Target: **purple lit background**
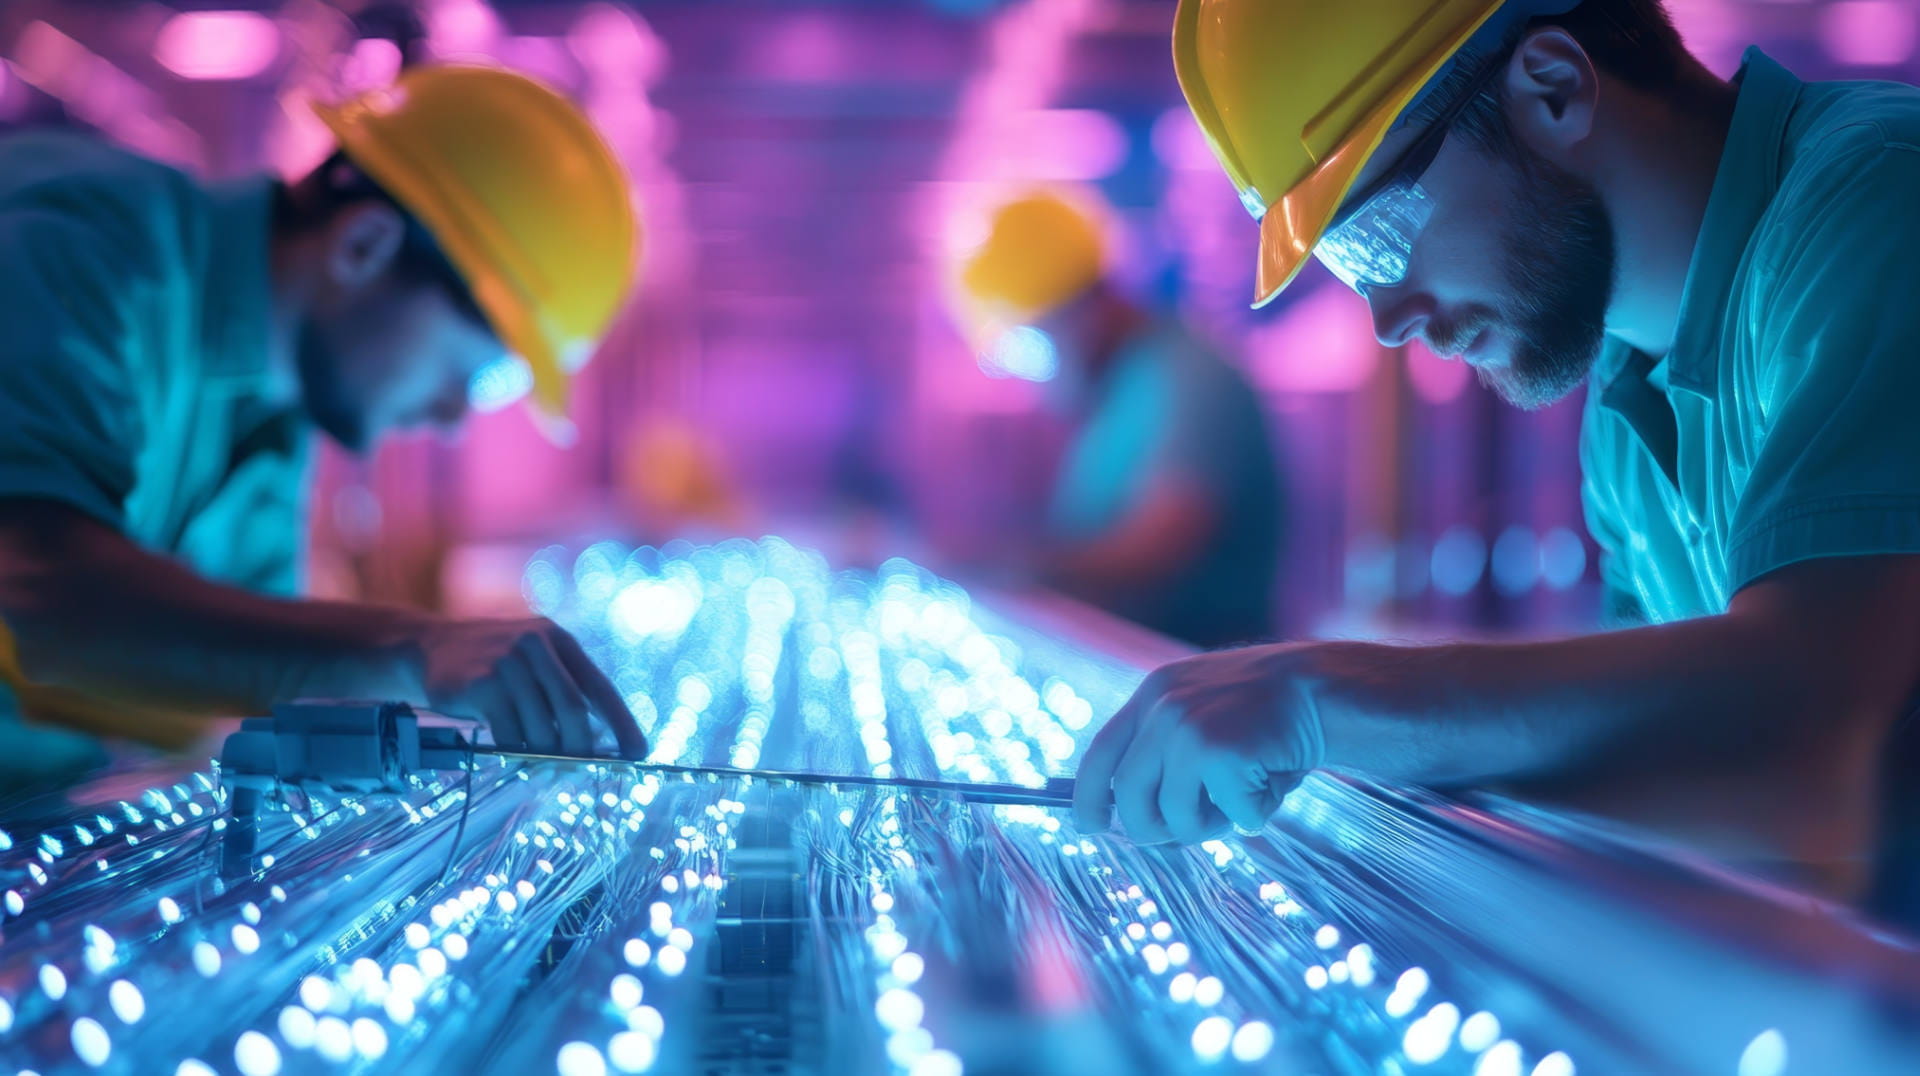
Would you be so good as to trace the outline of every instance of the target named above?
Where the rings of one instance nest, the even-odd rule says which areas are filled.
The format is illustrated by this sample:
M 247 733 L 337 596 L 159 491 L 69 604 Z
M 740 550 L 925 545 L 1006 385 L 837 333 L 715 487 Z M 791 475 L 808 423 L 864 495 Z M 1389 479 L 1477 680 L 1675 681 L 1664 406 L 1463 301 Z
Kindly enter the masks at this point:
M 1113 202 L 1126 231 L 1124 279 L 1146 296 L 1176 306 L 1240 355 L 1267 402 L 1291 491 L 1292 536 L 1277 609 L 1291 632 L 1503 631 L 1584 627 L 1596 616 L 1594 569 L 1579 511 L 1575 401 L 1532 415 L 1506 409 L 1473 385 L 1465 367 L 1374 345 L 1364 305 L 1315 269 L 1268 312 L 1248 311 L 1255 231 L 1182 108 L 1167 50 L 1172 0 L 681 0 L 635 3 L 427 0 L 418 3 L 6 0 L 0 7 L 0 129 L 53 122 L 89 126 L 143 151 L 214 175 L 308 167 L 327 147 L 301 97 L 336 95 L 390 78 L 403 56 L 488 56 L 546 79 L 586 103 L 632 171 L 647 227 L 642 292 L 582 381 L 579 445 L 565 452 L 546 445 L 518 409 L 477 418 L 459 441 L 394 443 L 369 463 L 326 454 L 315 512 L 315 587 L 322 592 L 482 609 L 511 602 L 524 550 L 540 542 L 600 535 L 659 541 L 681 533 L 778 532 L 864 558 L 903 552 L 934 562 L 969 560 L 1037 511 L 1061 433 L 1029 383 L 985 377 L 946 314 L 947 269 L 984 200 L 1010 182 L 1038 179 L 1092 184 Z M 1687 39 L 1717 72 L 1731 73 L 1745 44 L 1758 43 L 1805 78 L 1888 77 L 1920 82 L 1920 0 L 1671 0 Z

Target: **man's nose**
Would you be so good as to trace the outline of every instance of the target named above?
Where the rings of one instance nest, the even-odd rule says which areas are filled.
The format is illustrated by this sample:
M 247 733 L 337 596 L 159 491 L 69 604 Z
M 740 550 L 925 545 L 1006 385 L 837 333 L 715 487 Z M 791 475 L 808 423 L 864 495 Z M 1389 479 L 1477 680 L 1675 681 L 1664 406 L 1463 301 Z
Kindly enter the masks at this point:
M 1422 334 L 1434 315 L 1434 305 L 1431 300 L 1414 292 L 1404 285 L 1366 286 L 1362 292 L 1369 305 L 1377 339 L 1383 346 L 1396 348 L 1404 345 Z

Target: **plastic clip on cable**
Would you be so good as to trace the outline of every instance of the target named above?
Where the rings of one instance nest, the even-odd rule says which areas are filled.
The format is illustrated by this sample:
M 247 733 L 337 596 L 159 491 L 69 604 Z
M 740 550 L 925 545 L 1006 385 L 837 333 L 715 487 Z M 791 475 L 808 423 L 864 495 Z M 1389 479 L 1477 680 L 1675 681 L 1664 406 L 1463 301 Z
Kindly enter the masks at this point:
M 459 729 L 443 726 L 425 726 L 407 703 L 351 700 L 304 700 L 276 706 L 273 718 L 249 718 L 223 745 L 220 772 L 231 797 L 236 829 L 225 844 L 225 871 L 230 875 L 251 870 L 259 811 L 279 787 L 316 785 L 340 793 L 397 793 L 406 790 L 408 777 L 421 772 L 464 768 L 471 749 Z

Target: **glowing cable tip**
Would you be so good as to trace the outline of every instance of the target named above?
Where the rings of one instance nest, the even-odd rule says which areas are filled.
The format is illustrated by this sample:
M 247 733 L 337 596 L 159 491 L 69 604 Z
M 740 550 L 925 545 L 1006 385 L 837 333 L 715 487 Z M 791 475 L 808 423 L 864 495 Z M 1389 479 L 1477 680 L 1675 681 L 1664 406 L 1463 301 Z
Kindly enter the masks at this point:
M 246 1031 L 237 1039 L 234 1049 L 235 1064 L 243 1076 L 276 1076 L 281 1066 L 281 1055 L 273 1041 L 265 1035 L 257 1031 Z
M 1737 1076 L 1779 1076 L 1786 1071 L 1788 1062 L 1787 1045 L 1783 1033 L 1776 1029 L 1768 1029 L 1755 1037 L 1747 1046 L 1739 1059 Z
M 1212 1016 L 1200 1022 L 1196 1027 L 1191 1038 L 1191 1046 L 1196 1057 L 1206 1062 L 1216 1061 L 1225 1055 L 1230 1046 L 1235 1030 L 1231 1021 L 1222 1016 Z
M 638 1073 L 648 1071 L 654 1064 L 657 1054 L 657 1047 L 653 1038 L 642 1032 L 629 1030 L 617 1033 L 608 1041 L 607 1058 L 617 1070 L 626 1073 Z
M 1253 1021 L 1241 1026 L 1235 1033 L 1231 1043 L 1231 1052 L 1234 1059 L 1243 1063 L 1251 1063 L 1264 1059 L 1270 1052 L 1274 1044 L 1274 1034 L 1270 1025 L 1259 1021 Z
M 607 1068 L 605 1059 L 597 1047 L 588 1042 L 573 1041 L 565 1044 L 559 1049 L 556 1060 L 556 1068 L 559 1076 L 606 1076 Z
M 1532 1076 L 1576 1076 L 1576 1069 L 1569 1056 L 1561 1052 L 1555 1052 L 1545 1056 L 1538 1062 L 1533 1070 Z
M 1510 1040 L 1502 1040 L 1487 1050 L 1480 1058 L 1473 1070 L 1473 1076 L 1522 1076 L 1523 1055 L 1518 1045 Z
M 912 1064 L 909 1070 L 909 1076 L 963 1076 L 963 1066 L 960 1058 L 954 1053 L 944 1050 L 933 1050 L 923 1055 Z
M 73 1022 L 70 1036 L 75 1055 L 90 1067 L 98 1068 L 106 1064 L 111 1052 L 111 1040 L 103 1025 L 90 1017 L 83 1017 Z

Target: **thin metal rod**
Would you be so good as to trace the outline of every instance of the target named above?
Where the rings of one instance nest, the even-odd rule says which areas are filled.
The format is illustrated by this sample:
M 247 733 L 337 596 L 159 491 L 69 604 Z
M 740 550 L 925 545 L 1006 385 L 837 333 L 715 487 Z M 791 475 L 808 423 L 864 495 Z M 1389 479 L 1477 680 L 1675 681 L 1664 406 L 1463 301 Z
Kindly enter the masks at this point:
M 922 793 L 952 795 L 969 802 L 1064 807 L 1072 805 L 1073 782 L 1072 778 L 1052 778 L 1043 787 L 918 779 L 901 777 L 885 778 L 868 775 L 835 775 L 715 766 L 689 766 L 648 762 L 605 756 L 576 756 L 516 751 L 487 746 L 473 746 L 473 753 L 523 760 L 617 765 L 648 772 L 822 786 L 861 786 Z

